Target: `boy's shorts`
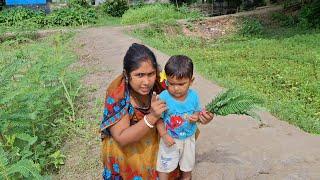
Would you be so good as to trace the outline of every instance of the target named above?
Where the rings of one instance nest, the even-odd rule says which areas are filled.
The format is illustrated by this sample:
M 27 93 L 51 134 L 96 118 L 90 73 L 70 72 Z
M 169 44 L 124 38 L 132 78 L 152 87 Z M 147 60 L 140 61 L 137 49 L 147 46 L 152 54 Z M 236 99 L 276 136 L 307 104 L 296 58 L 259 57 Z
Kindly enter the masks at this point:
M 161 137 L 160 141 L 159 150 L 157 159 L 157 163 L 156 167 L 157 171 L 167 173 L 171 172 L 177 168 L 178 164 L 180 165 L 180 170 L 186 172 L 192 171 L 194 167 L 195 163 L 195 135 L 192 136 L 187 138 L 183 140 L 175 139 L 175 144 L 169 147 L 165 145 L 164 141 L 163 141 Z

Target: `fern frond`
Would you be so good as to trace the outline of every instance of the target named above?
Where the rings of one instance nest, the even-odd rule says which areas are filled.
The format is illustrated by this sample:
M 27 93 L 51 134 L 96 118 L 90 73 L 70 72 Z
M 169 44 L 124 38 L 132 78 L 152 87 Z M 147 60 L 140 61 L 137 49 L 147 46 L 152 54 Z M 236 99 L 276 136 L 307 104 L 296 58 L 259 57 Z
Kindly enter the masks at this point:
M 34 144 L 37 140 L 38 138 L 37 136 L 33 137 L 28 134 L 24 133 L 18 133 L 20 134 L 16 134 L 16 137 L 24 141 L 28 142 L 29 147 L 30 146 Z
M 8 157 L 7 159 L 6 154 L 3 148 L 2 147 L 1 145 L 0 147 L 0 167 L 5 167 L 8 163 Z
M 260 121 L 260 118 L 258 118 L 258 115 L 252 113 L 252 110 L 256 108 L 263 103 L 262 102 L 261 100 L 253 96 L 233 89 L 230 89 L 226 91 L 222 93 L 221 93 L 208 104 L 207 103 L 206 108 L 208 111 L 217 115 L 225 116 L 231 114 L 237 114 L 248 115 Z
M 13 174 L 17 173 L 21 174 L 24 177 L 30 177 L 30 174 L 33 179 L 41 180 L 41 176 L 38 169 L 37 169 L 35 165 L 31 160 L 23 159 L 12 165 L 8 168 L 7 175 L 10 176 L 15 175 Z

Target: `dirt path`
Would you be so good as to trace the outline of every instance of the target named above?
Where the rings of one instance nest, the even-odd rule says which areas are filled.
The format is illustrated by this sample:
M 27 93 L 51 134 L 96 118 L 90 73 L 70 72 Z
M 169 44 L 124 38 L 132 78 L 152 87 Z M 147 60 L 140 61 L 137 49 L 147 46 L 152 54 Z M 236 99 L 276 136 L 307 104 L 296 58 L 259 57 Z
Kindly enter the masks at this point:
M 262 120 L 269 126 L 260 129 L 256 121 L 244 116 L 215 117 L 214 121 L 210 125 L 200 127 L 201 132 L 199 140 L 197 142 L 197 156 L 196 167 L 194 171 L 194 179 L 208 180 L 217 179 L 224 179 L 228 180 L 239 179 L 299 179 L 303 180 L 310 179 L 320 179 L 320 137 L 308 134 L 292 126 L 285 122 L 280 121 L 268 113 L 262 112 Z M 83 84 L 89 87 L 90 91 L 88 98 L 88 111 L 92 114 L 88 117 L 91 123 L 88 128 L 87 135 L 83 137 L 77 137 L 67 143 L 63 151 L 67 154 L 66 164 L 62 169 L 56 179 L 101 179 L 102 168 L 99 160 L 100 149 L 98 133 L 96 132 L 97 124 L 95 120 L 101 115 L 102 109 L 102 101 L 107 84 L 117 75 L 121 73 L 123 56 L 131 43 L 141 41 L 128 36 L 122 32 L 123 29 L 119 27 L 107 28 L 101 27 L 88 29 L 78 34 L 76 41 L 82 48 L 78 51 L 82 59 L 76 64 L 86 69 L 88 73 L 83 80 Z M 193 87 L 200 93 L 202 104 L 207 103 L 212 97 L 222 90 L 222 88 L 206 80 L 197 74 Z M 161 65 L 170 57 L 154 49 L 153 49 Z

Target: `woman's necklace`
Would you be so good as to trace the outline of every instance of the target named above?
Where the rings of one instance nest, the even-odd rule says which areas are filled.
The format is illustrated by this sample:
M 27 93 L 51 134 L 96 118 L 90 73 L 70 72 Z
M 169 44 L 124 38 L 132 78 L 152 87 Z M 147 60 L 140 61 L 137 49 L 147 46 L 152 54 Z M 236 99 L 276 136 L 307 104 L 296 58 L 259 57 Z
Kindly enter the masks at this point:
M 134 108 L 144 113 L 148 113 L 151 105 L 151 94 L 149 93 L 146 101 L 148 102 L 143 101 L 142 97 L 138 98 L 139 97 L 135 96 L 136 93 L 131 91 L 131 97 L 133 97 L 134 101 L 137 106 L 137 107 Z

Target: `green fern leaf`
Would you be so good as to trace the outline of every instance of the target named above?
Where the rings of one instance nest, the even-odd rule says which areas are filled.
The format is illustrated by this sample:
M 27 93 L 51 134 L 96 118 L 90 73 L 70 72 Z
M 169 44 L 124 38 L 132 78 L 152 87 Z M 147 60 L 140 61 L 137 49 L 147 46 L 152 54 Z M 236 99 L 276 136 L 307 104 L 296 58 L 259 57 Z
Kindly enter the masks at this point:
M 231 114 L 237 114 L 248 115 L 258 120 L 261 120 L 259 119 L 257 114 L 252 113 L 253 109 L 257 108 L 258 106 L 262 104 L 261 100 L 253 96 L 233 89 L 230 89 L 226 91 L 222 93 L 221 93 L 213 99 L 210 103 L 205 106 L 208 111 L 217 115 L 225 116 Z
M 33 179 L 37 179 L 38 180 L 42 179 L 40 174 L 39 171 L 35 165 L 31 160 L 23 159 L 12 165 L 8 168 L 7 172 L 7 176 L 12 176 L 17 173 L 21 174 L 23 177 L 27 177 L 26 178 L 31 176 Z
M 33 137 L 28 134 L 24 133 L 18 133 L 20 134 L 16 134 L 16 137 L 24 141 L 28 142 L 29 147 L 30 146 L 32 145 L 37 141 L 38 137 Z
M 6 156 L 6 154 L 3 148 L 2 147 L 1 145 L 0 147 L 0 167 L 4 167 L 8 164 L 8 160 Z

